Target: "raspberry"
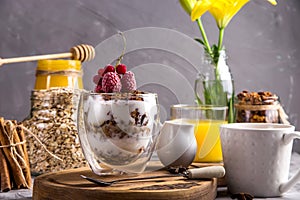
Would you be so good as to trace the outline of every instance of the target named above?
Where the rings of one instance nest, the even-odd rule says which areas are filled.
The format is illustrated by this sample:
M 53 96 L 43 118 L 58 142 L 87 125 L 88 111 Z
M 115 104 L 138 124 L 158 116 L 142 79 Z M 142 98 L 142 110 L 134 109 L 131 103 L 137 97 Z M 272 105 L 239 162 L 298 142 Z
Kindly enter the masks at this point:
M 103 76 L 102 83 L 102 90 L 107 93 L 118 92 L 120 92 L 122 86 L 121 83 L 119 76 L 114 72 L 108 72 Z
M 101 85 L 97 85 L 95 88 L 94 92 L 99 93 L 103 92 L 102 91 L 102 89 Z
M 100 77 L 95 88 L 94 92 L 98 93 L 102 93 L 103 92 L 102 87 L 102 77 Z
M 115 67 L 109 64 L 110 65 L 107 65 L 104 69 L 104 73 L 103 71 L 102 76 L 105 76 L 103 75 L 109 72 L 115 72 Z
M 125 64 L 120 64 L 116 66 L 116 72 L 119 74 L 125 74 L 127 69 Z
M 99 75 L 95 75 L 93 78 L 93 82 L 97 85 L 98 84 L 100 79 L 101 79 L 101 76 Z
M 121 92 L 129 92 L 135 90 L 136 90 L 136 82 L 135 77 L 133 72 L 129 71 L 127 72 L 126 72 L 123 76 L 121 80 L 122 88 Z
M 98 75 L 100 75 L 102 77 L 105 70 L 104 68 L 100 68 L 98 71 Z

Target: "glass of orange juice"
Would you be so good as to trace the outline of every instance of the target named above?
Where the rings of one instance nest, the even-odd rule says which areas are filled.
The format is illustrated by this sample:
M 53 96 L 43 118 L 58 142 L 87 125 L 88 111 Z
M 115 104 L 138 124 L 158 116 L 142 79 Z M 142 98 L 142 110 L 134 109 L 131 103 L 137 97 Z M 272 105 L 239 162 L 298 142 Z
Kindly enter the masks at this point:
M 197 150 L 194 162 L 223 162 L 222 154 L 219 128 L 221 124 L 228 123 L 226 118 L 227 114 L 227 106 L 219 106 L 205 105 L 199 106 L 180 104 L 171 106 L 171 120 L 179 119 L 184 121 L 195 125 L 195 136 L 197 143 Z

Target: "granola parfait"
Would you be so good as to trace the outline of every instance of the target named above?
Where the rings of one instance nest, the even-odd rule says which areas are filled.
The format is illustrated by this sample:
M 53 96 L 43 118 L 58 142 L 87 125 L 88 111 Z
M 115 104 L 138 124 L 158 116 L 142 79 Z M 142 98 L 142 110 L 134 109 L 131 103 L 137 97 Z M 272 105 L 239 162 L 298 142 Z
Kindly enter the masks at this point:
M 78 120 L 78 128 L 81 145 L 85 156 L 92 170 L 98 175 L 108 174 L 116 172 L 137 173 L 143 172 L 153 152 L 158 134 L 159 118 L 157 96 L 156 94 L 137 91 L 133 72 L 127 71 L 125 66 L 121 72 L 119 66 L 115 67 L 108 65 L 101 73 L 94 92 L 82 92 L 80 102 Z M 102 164 L 108 169 L 104 169 Z

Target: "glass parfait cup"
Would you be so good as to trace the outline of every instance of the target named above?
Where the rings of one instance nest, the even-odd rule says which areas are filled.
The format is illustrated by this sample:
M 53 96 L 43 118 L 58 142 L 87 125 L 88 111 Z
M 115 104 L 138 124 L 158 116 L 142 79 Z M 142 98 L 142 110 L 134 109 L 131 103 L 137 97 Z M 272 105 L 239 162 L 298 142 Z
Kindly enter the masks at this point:
M 159 113 L 157 95 L 153 93 L 142 94 L 128 93 L 95 93 L 84 91 L 81 94 L 78 112 L 78 129 L 81 146 L 85 157 L 91 168 L 94 173 L 100 175 L 124 173 L 140 173 L 144 171 L 149 160 L 153 152 L 159 132 Z
M 197 144 L 197 149 L 195 158 L 193 162 L 221 162 L 223 161 L 219 129 L 221 124 L 227 124 L 227 114 L 228 106 L 218 106 L 206 105 L 198 106 L 192 105 L 178 104 L 171 106 L 171 120 L 179 119 L 186 122 L 194 124 L 195 128 L 194 133 L 196 138 Z

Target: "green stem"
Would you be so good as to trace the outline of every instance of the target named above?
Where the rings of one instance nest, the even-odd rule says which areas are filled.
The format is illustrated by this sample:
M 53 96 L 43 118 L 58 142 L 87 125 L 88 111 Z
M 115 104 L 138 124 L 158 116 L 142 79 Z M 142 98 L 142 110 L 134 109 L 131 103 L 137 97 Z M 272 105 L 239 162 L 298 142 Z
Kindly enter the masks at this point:
M 219 31 L 219 36 L 218 47 L 218 51 L 221 51 L 223 47 L 223 43 L 224 31 L 225 29 L 224 28 L 220 28 Z
M 224 28 L 220 28 L 219 30 L 219 34 L 218 47 L 218 59 L 216 60 L 219 60 L 219 56 L 220 56 L 219 52 L 221 51 L 223 47 L 223 43 L 224 31 L 225 29 Z M 219 74 L 218 65 L 218 61 L 215 66 L 215 76 L 216 80 L 219 80 L 220 79 Z
M 196 20 L 200 31 L 205 45 L 207 49 L 209 54 L 212 55 L 212 51 L 208 40 L 206 34 L 202 23 L 201 18 L 199 18 Z
M 218 64 L 217 64 L 214 69 L 215 77 L 215 78 L 217 81 L 220 80 L 220 76 L 218 68 Z
M 125 53 L 127 44 L 126 39 L 123 33 L 124 32 L 120 32 L 118 33 L 122 36 L 123 42 L 123 49 L 121 54 L 117 60 L 116 65 L 116 66 L 120 64 L 122 60 Z

